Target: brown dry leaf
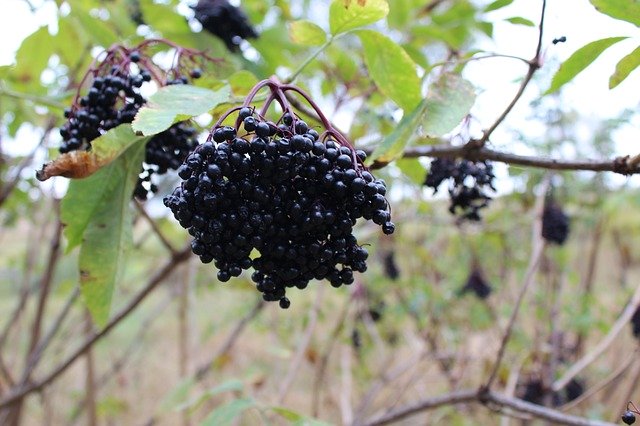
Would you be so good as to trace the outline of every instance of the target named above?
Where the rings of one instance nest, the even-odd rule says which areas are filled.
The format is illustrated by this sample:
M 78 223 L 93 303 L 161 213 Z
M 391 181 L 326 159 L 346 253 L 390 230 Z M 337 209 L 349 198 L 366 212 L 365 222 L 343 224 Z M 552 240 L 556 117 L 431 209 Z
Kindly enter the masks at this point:
M 87 177 L 94 173 L 105 164 L 105 159 L 98 159 L 95 154 L 85 151 L 75 151 L 63 154 L 54 160 L 43 165 L 42 169 L 36 172 L 36 179 L 43 181 L 55 176 L 61 176 L 69 178 L 78 179 Z

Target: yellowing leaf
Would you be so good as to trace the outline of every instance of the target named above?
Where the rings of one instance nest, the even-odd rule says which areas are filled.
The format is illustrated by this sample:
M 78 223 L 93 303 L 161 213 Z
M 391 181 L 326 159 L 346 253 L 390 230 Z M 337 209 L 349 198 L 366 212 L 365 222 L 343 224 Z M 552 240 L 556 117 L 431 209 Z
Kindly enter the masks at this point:
M 364 26 L 371 24 L 387 16 L 389 9 L 388 3 L 384 0 L 333 0 L 330 7 L 330 32 L 334 35 L 342 33 Z
M 324 30 L 310 21 L 303 20 L 292 22 L 289 26 L 289 34 L 292 41 L 297 44 L 305 46 L 318 46 L 323 44 L 326 40 L 326 34 Z

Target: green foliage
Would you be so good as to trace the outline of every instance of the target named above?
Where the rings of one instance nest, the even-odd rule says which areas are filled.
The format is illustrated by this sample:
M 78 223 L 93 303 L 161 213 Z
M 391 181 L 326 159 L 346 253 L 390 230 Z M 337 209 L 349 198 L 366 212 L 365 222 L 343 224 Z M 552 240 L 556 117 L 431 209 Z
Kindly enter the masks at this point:
M 374 23 L 384 18 L 389 12 L 389 4 L 384 0 L 333 0 L 330 7 L 330 17 L 329 21 L 331 34 L 336 35 Z
M 245 411 L 251 408 L 254 408 L 256 403 L 253 399 L 247 398 L 241 398 L 219 406 L 212 411 L 200 424 L 202 426 L 221 426 L 230 424 Z
M 325 42 L 327 37 L 325 31 L 313 22 L 306 20 L 299 20 L 301 21 L 296 21 L 289 24 L 289 35 L 294 43 L 305 46 L 317 46 L 321 45 Z
M 421 97 L 421 85 L 416 73 L 416 66 L 407 53 L 389 38 L 378 32 L 370 30 L 362 30 L 357 33 L 362 43 L 365 61 L 371 77 L 383 94 L 393 100 L 404 110 L 413 110 L 420 101 Z
M 433 137 L 441 136 L 452 130 L 468 113 L 474 103 L 475 97 L 473 86 L 457 74 L 445 73 L 435 83 L 430 86 L 427 96 L 416 108 L 403 118 L 393 131 L 378 145 L 368 160 L 371 163 L 375 161 L 384 164 L 390 162 L 399 157 L 414 137 L 416 129 L 420 126 L 425 135 Z
M 131 241 L 132 214 L 129 210 L 134 187 L 137 181 L 141 163 L 144 157 L 144 143 L 133 144 L 121 157 L 94 175 L 107 182 L 88 223 L 84 232 L 79 258 L 80 286 L 85 303 L 95 322 L 99 325 L 103 325 L 108 321 L 114 287 L 119 280 Z M 94 182 L 85 180 L 74 187 L 77 191 L 86 193 L 94 189 L 90 185 Z
M 623 20 L 631 23 L 639 27 L 640 27 L 640 3 L 636 0 L 590 0 L 590 2 L 598 11 L 607 15 L 615 19 Z
M 586 68 L 594 61 L 608 48 L 614 44 L 627 38 L 628 37 L 611 37 L 591 42 L 574 52 L 560 67 L 553 78 L 550 86 L 544 94 L 554 93 L 571 80 Z
M 630 73 L 640 66 L 640 46 L 633 51 L 629 54 L 621 59 L 617 64 L 614 74 L 610 77 L 609 84 L 609 88 L 613 89 L 628 77 Z
M 141 108 L 132 124 L 134 130 L 148 136 L 159 133 L 167 129 L 174 123 L 208 112 L 219 104 L 228 101 L 231 89 L 226 85 L 215 91 L 210 90 L 190 85 L 171 85 L 162 88 L 149 97 L 148 104 Z

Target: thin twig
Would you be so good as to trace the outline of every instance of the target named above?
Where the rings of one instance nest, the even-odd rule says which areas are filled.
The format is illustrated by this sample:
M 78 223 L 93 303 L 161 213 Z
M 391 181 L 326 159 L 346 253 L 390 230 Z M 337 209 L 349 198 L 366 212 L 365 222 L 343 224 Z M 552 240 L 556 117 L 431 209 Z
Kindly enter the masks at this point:
M 139 200 L 135 200 L 135 205 L 137 209 L 143 218 L 147 221 L 154 233 L 158 238 L 164 247 L 174 256 L 177 252 L 177 251 L 164 235 L 153 218 L 151 218 L 143 205 Z
M 37 391 L 47 386 L 68 369 L 72 365 L 91 347 L 98 341 L 104 337 L 135 309 L 175 268 L 177 266 L 188 259 L 191 250 L 190 243 L 175 255 L 170 258 L 164 266 L 160 268 L 156 274 L 152 276 L 150 280 L 109 322 L 101 331 L 93 334 L 88 338 L 70 355 L 50 372 L 41 379 L 19 387 L 14 389 L 7 395 L 0 399 L 0 409 L 4 408 L 23 398 L 32 392 Z
M 295 378 L 301 365 L 309 345 L 317 324 L 318 315 L 323 298 L 323 291 L 326 286 L 320 286 L 316 295 L 314 304 L 309 314 L 309 321 L 295 354 L 292 360 L 288 371 L 284 379 L 281 384 L 279 391 L 278 402 L 280 405 L 284 401 L 293 381 Z
M 562 389 L 579 373 L 585 368 L 601 356 L 612 344 L 617 336 L 631 319 L 640 305 L 640 284 L 636 289 L 633 295 L 620 316 L 612 326 L 609 332 L 601 341 L 579 360 L 575 363 L 566 371 L 562 377 L 554 382 L 552 388 L 555 391 Z
M 542 215 L 546 193 L 550 182 L 550 178 L 548 175 L 543 181 L 540 189 L 540 193 L 536 202 L 536 218 L 532 227 L 532 251 L 521 290 L 516 301 L 515 306 L 503 335 L 494 365 L 487 381 L 482 387 L 485 391 L 490 389 L 496 377 L 505 353 L 507 344 L 510 338 L 521 306 L 528 289 L 532 284 L 545 247 L 545 243 L 542 237 Z
M 518 102 L 522 96 L 526 88 L 532 79 L 535 73 L 541 66 L 541 52 L 546 4 L 546 0 L 543 0 L 539 28 L 538 41 L 534 58 L 529 61 L 529 66 L 526 74 L 516 94 L 510 103 L 503 112 L 488 129 L 484 131 L 480 140 L 470 142 L 479 147 L 484 146 L 488 139 L 498 126 L 502 123 Z
M 448 405 L 475 403 L 479 402 L 493 409 L 508 408 L 520 413 L 525 413 L 537 418 L 553 422 L 557 424 L 573 426 L 618 426 L 615 424 L 566 414 L 557 410 L 530 403 L 517 398 L 510 397 L 491 391 L 481 392 L 477 390 L 467 389 L 423 400 L 394 410 L 363 423 L 355 424 L 359 426 L 378 426 L 392 423 L 424 411 Z

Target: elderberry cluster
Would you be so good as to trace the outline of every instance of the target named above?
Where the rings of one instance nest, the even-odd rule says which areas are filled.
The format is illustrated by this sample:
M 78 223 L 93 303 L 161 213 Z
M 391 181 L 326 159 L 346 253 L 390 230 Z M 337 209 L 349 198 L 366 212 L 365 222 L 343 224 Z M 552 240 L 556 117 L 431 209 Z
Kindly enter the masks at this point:
M 584 381 L 578 378 L 573 378 L 561 391 L 553 391 L 551 394 L 551 400 L 552 406 L 557 407 L 561 405 L 566 404 L 578 398 L 584 393 L 585 387 Z M 530 378 L 526 383 L 519 385 L 524 388 L 521 397 L 524 401 L 539 405 L 544 405 L 545 394 L 551 390 L 546 390 L 541 379 L 537 378 Z
M 570 224 L 569 217 L 567 216 L 559 205 L 552 201 L 547 200 L 544 207 L 542 221 L 542 237 L 548 241 L 560 245 L 564 244 L 568 237 L 570 229 Z
M 459 294 L 462 295 L 468 292 L 474 293 L 479 299 L 485 299 L 492 293 L 492 288 L 488 282 L 486 281 L 482 272 L 479 268 L 473 268 L 464 286 L 460 289 Z
M 120 62 L 112 65 L 106 74 L 95 76 L 86 95 L 79 98 L 73 107 L 65 110 L 66 123 L 61 127 L 60 132 L 63 140 L 59 150 L 61 154 L 78 150 L 90 150 L 92 141 L 107 131 L 124 123 L 132 123 L 139 109 L 148 101 L 139 93 L 143 84 L 152 80 L 152 74 L 140 64 L 141 54 L 135 50 Z M 185 122 L 180 122 L 163 132 L 152 137 L 146 145 L 145 160 L 134 194 L 138 199 L 146 199 L 149 193 L 156 192 L 156 185 L 150 181 L 154 174 L 164 174 L 169 170 L 176 170 L 188 154 L 197 144 L 196 129 Z M 160 84 L 188 84 L 189 80 L 183 76 L 176 76 Z M 197 68 L 190 71 L 191 78 L 198 78 L 202 72 Z M 137 73 L 130 67 L 129 63 L 136 63 Z
M 226 0 L 199 0 L 196 6 L 191 6 L 195 13 L 195 19 L 201 23 L 203 28 L 222 40 L 229 51 L 236 52 L 243 39 L 254 38 L 258 37 L 258 35 L 249 22 L 247 17 L 241 9 L 232 5 Z
M 424 185 L 433 188 L 434 194 L 445 180 L 449 181 L 450 206 L 448 211 L 456 215 L 459 209 L 462 218 L 475 221 L 480 221 L 479 210 L 487 206 L 491 198 L 487 193 L 488 189 L 495 191 L 493 181 L 495 177 L 492 164 L 486 161 L 471 161 L 463 159 L 435 158 L 431 163 L 430 169 L 425 179 Z
M 395 228 L 390 219 L 389 206 L 385 198 L 386 188 L 384 181 L 374 178 L 362 164 L 365 153 L 340 144 L 335 138 L 326 134 L 321 138 L 317 131 L 289 112 L 283 114 L 277 124 L 263 119 L 248 106 L 239 111 L 236 128 L 216 125 L 209 140 L 195 149 L 177 172 L 184 181 L 164 201 L 179 222 L 193 237 L 192 250 L 205 264 L 215 260 L 218 279 L 223 282 L 240 275 L 242 271 L 253 267 L 252 279 L 266 301 L 278 301 L 283 309 L 291 304 L 285 294 L 287 287 L 305 288 L 312 279 L 328 279 L 333 287 L 354 282 L 354 272 L 365 272 L 368 251 L 359 244 L 352 231 L 357 219 L 363 217 L 381 226 L 385 234 L 392 234 Z M 241 135 L 236 129 L 241 122 L 247 134 Z

